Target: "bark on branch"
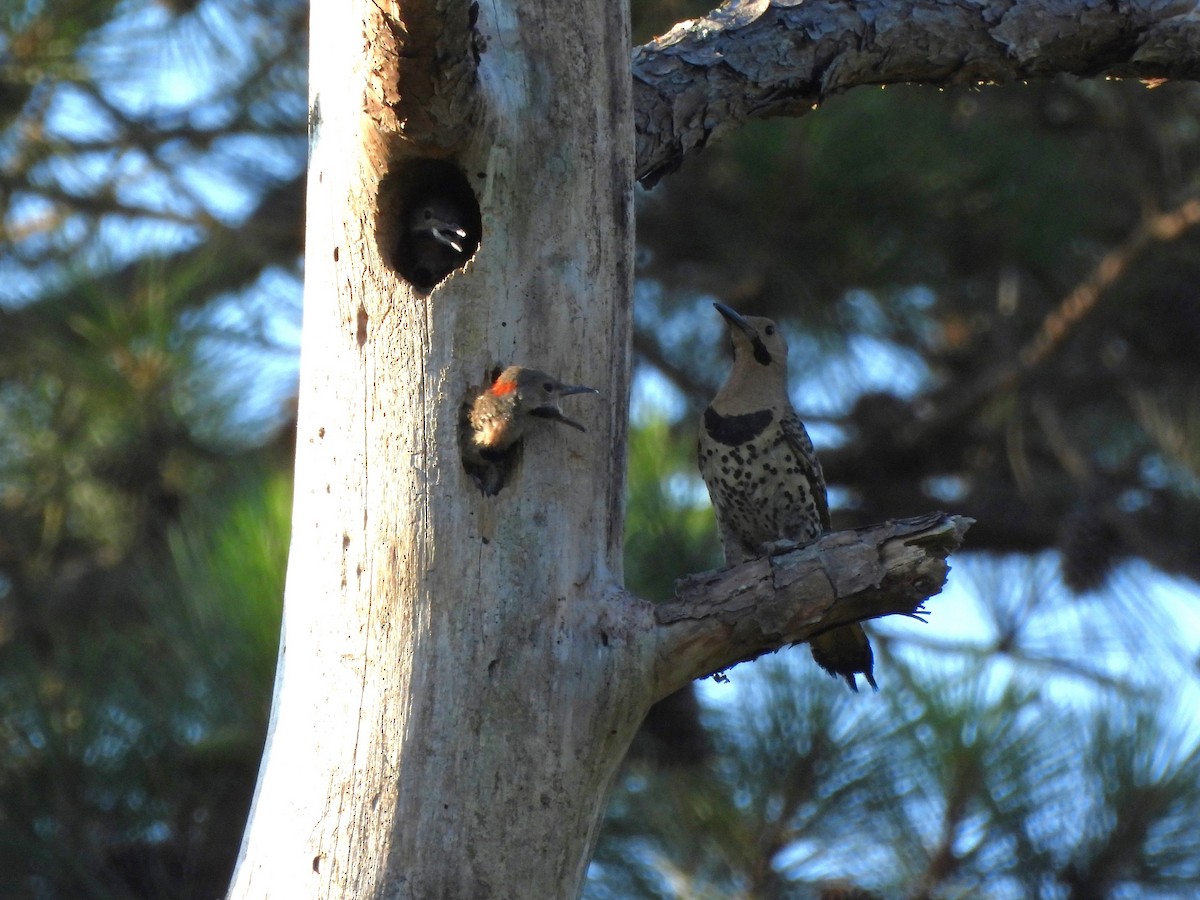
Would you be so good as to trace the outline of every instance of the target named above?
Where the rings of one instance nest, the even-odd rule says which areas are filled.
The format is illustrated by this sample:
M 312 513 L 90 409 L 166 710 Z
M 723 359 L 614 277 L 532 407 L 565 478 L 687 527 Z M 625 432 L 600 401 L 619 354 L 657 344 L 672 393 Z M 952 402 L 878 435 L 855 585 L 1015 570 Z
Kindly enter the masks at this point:
M 829 535 L 796 551 L 686 578 L 676 585 L 676 599 L 654 608 L 658 638 L 656 695 L 661 698 L 693 680 L 848 623 L 891 614 L 913 614 L 944 586 L 949 569 L 945 558 L 960 546 L 972 519 L 938 512 Z
M 728 3 L 705 18 L 683 22 L 661 37 L 635 49 L 633 59 L 637 178 L 648 187 L 717 135 L 749 118 L 802 114 L 834 94 L 858 85 L 912 82 L 933 84 L 998 83 L 1064 73 L 1157 79 L 1200 78 L 1200 17 L 1191 3 L 1154 0 L 868 0 L 749 0 Z

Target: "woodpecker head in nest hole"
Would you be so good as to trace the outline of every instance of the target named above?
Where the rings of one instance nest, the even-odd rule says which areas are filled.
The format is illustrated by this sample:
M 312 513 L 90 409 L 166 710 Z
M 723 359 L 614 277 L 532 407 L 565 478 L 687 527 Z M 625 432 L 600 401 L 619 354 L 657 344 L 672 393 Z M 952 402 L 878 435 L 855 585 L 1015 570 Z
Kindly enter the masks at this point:
M 472 234 L 469 212 L 458 198 L 450 195 L 433 194 L 420 198 L 405 213 L 402 257 L 406 262 L 406 275 L 418 289 L 427 291 L 456 269 L 462 267 L 474 252 L 478 244 L 478 233 Z
M 464 465 L 486 496 L 495 495 L 503 485 L 515 461 L 516 451 L 523 438 L 542 421 L 556 421 L 581 431 L 587 431 L 582 424 L 566 416 L 560 405 L 562 398 L 575 394 L 598 393 L 594 388 L 564 383 L 543 371 L 519 366 L 510 366 L 502 371 L 485 390 L 464 406 L 461 439 Z

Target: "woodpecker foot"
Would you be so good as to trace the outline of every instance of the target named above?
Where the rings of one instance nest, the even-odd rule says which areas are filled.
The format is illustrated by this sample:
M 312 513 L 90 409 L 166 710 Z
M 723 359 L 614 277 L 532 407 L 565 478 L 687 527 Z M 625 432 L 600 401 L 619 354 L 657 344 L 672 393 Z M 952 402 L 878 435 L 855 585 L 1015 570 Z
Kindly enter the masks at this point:
M 766 542 L 759 546 L 757 554 L 761 557 L 770 557 L 782 555 L 798 549 L 805 545 L 795 541 L 783 539 Z

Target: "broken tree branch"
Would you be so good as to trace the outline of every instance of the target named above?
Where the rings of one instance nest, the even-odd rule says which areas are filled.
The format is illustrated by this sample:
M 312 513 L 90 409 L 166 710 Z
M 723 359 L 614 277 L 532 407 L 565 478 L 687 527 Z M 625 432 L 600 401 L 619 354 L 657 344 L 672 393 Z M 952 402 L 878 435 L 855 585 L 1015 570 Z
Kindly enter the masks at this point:
M 995 0 L 991 2 L 946 2 L 942 0 L 750 0 L 728 3 L 702 19 L 687 21 L 633 51 L 637 178 L 648 188 L 714 137 L 750 118 L 803 114 L 832 95 L 860 85 L 921 83 L 937 85 L 1008 82 L 1067 73 L 1083 76 L 1107 75 L 1155 80 L 1200 77 L 1200 19 L 1191 3 L 1164 4 L 1155 0 Z
M 656 697 L 661 698 L 694 680 L 842 625 L 891 614 L 916 615 L 927 598 L 941 591 L 949 570 L 946 557 L 959 547 L 973 520 L 940 512 L 827 535 L 798 550 L 683 579 L 676 586 L 676 600 L 657 605 L 654 612 L 658 635 Z

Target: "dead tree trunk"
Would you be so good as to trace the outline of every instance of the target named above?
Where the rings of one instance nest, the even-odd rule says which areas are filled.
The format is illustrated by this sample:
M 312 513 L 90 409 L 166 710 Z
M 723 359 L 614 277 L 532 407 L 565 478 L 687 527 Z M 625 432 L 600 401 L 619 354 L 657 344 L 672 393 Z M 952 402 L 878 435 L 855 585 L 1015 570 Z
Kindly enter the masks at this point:
M 627 5 L 601 0 L 573 3 L 443 0 L 395 5 L 317 0 L 312 13 L 311 153 L 295 509 L 281 648 L 269 739 L 230 896 L 452 898 L 577 896 L 596 835 L 609 784 L 648 705 L 688 679 L 829 627 L 835 618 L 892 612 L 897 593 L 872 598 L 894 546 L 924 546 L 939 563 L 962 532 L 950 519 L 924 524 L 956 539 L 924 543 L 896 532 L 852 538 L 865 549 L 855 587 L 822 592 L 820 602 L 789 618 L 786 607 L 807 602 L 794 585 L 754 577 L 756 597 L 779 590 L 770 629 L 757 620 L 733 628 L 745 610 L 717 610 L 722 619 L 656 619 L 654 606 L 624 593 L 621 566 L 624 454 L 630 360 L 633 137 Z M 495 366 L 526 364 L 601 390 L 571 409 L 589 431 L 546 428 L 527 439 L 516 467 L 497 497 L 484 497 L 462 468 L 458 431 L 460 405 Z M 408 207 L 429 194 L 468 209 L 470 262 L 436 288 L 405 247 Z M 939 589 L 946 567 L 913 571 L 912 605 Z M 741 636 L 720 646 L 726 626 Z
M 608 785 L 649 699 L 649 667 L 635 680 L 631 663 L 649 652 L 649 610 L 605 602 L 620 593 L 623 454 L 628 380 L 633 139 L 625 4 L 607 3 L 407 4 L 404 9 L 323 1 L 312 5 L 312 133 L 295 511 L 281 651 L 269 741 L 232 891 L 235 897 L 550 897 L 574 895 L 581 883 Z M 588 432 L 546 429 L 526 441 L 521 464 L 499 496 L 485 499 L 462 468 L 457 428 L 460 403 L 495 365 L 528 364 L 601 390 L 575 407 Z M 452 176 L 437 157 L 464 177 L 479 205 L 481 241 L 466 270 L 424 296 L 395 271 L 392 255 L 409 193 Z M 404 100 L 444 116 L 426 124 L 407 114 Z M 399 120 L 422 133 L 401 138 Z

